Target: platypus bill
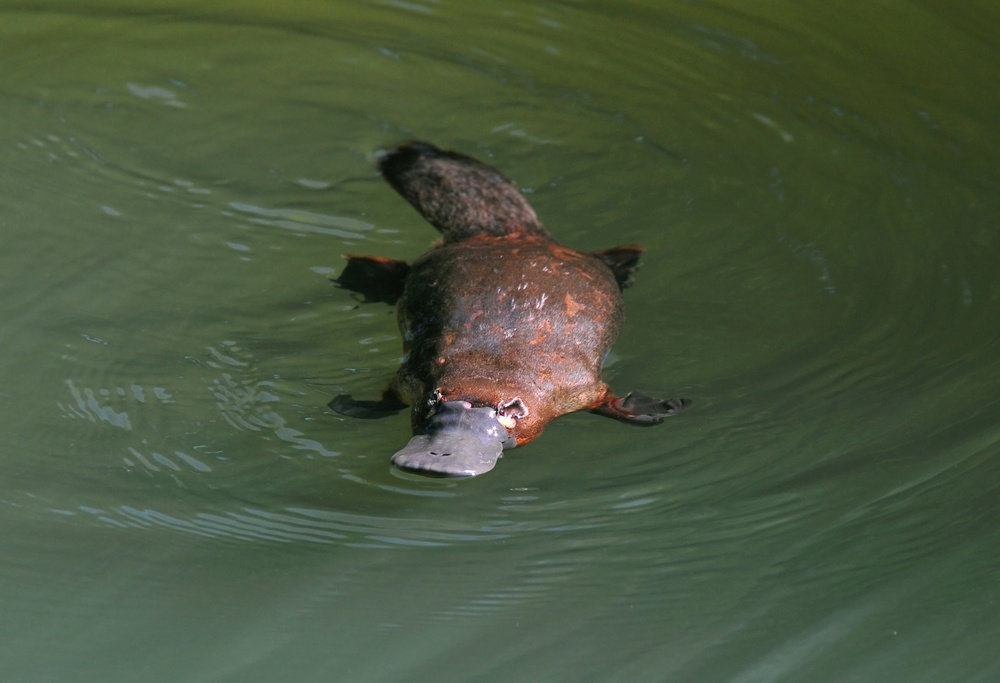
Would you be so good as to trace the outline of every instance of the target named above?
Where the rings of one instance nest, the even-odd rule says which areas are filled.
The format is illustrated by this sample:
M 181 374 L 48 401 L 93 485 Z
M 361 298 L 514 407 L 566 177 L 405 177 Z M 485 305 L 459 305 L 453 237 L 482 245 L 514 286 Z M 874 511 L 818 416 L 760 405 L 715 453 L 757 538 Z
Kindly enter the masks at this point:
M 377 163 L 387 182 L 443 235 L 443 240 L 412 263 L 371 256 L 349 256 L 347 265 L 335 282 L 369 300 L 397 304 L 404 351 L 403 363 L 379 401 L 362 401 L 340 394 L 329 405 L 339 414 L 363 418 L 381 417 L 411 406 L 412 439 L 391 460 L 400 469 L 431 476 L 462 477 L 491 471 L 505 450 L 537 438 L 551 419 L 582 409 L 638 425 L 655 425 L 690 403 L 685 399 L 660 400 L 637 392 L 617 397 L 601 379 L 601 364 L 618 335 L 623 317 L 622 290 L 629 285 L 643 249 L 633 244 L 587 254 L 559 244 L 543 226 L 521 192 L 495 169 L 464 155 L 415 141 L 381 154 Z

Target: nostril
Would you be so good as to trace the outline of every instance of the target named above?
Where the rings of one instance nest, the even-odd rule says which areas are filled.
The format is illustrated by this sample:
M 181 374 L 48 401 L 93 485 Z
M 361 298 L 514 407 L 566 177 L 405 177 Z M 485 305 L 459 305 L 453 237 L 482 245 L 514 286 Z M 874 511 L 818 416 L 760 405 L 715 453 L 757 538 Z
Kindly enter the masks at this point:
M 451 453 L 439 452 L 430 451 L 429 454 L 433 456 L 445 457 L 453 455 Z

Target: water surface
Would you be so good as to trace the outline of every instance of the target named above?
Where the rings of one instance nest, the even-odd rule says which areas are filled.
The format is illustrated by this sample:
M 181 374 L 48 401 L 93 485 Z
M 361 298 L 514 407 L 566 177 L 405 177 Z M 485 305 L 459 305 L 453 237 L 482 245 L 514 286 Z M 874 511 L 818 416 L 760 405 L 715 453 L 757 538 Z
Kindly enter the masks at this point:
M 10 681 L 213 681 L 995 681 L 1000 673 L 995 651 L 1000 477 L 998 171 L 997 10 L 986 3 L 892 2 L 861 8 L 848 3 L 556 2 L 300 2 L 291 8 L 263 3 L 89 2 L 7 3 L 0 13 L 0 117 L 4 122 L 0 330 L 0 605 L 0 660 Z M 342 419 L 324 406 L 338 392 L 377 396 L 402 353 L 391 307 L 361 304 L 327 282 L 348 252 L 414 258 L 436 234 L 378 178 L 371 163 L 380 147 L 418 137 L 489 160 L 518 182 L 552 232 L 580 249 L 642 242 L 648 254 L 627 297 L 628 321 L 605 372 L 614 387 L 694 399 L 693 408 L 656 429 L 634 429 L 589 415 L 568 416 L 476 481 L 433 481 L 393 473 L 387 459 L 407 438 L 406 416 L 375 423 Z

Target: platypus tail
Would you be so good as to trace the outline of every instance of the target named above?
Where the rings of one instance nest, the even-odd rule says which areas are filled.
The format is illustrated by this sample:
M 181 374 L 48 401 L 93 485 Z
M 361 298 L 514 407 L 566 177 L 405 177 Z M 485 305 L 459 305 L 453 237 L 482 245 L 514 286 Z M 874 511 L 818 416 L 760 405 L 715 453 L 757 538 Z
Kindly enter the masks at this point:
M 495 169 L 472 158 L 455 152 L 441 150 L 427 143 L 411 142 L 382 153 L 378 160 L 380 171 L 387 182 L 427 220 L 443 234 L 445 242 L 454 242 L 480 235 L 500 236 L 529 234 L 551 239 L 530 205 L 515 185 Z

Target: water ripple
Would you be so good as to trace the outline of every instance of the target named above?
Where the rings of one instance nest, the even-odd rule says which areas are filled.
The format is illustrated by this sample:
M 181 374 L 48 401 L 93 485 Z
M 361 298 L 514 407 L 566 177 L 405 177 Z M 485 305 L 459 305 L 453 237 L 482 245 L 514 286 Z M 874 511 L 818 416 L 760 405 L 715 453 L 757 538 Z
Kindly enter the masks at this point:
M 132 431 L 132 425 L 128 414 L 124 411 L 116 411 L 107 401 L 112 398 L 112 393 L 105 389 L 94 390 L 86 387 L 82 389 L 78 388 L 71 379 L 66 379 L 65 383 L 73 400 L 72 403 L 57 402 L 58 407 L 66 414 L 71 417 L 85 419 L 95 423 L 104 422 L 127 431 Z M 119 388 L 115 395 L 120 396 L 125 396 L 124 390 Z
M 248 220 L 257 224 L 277 227 L 303 233 L 314 233 L 350 239 L 364 239 L 364 232 L 374 230 L 373 225 L 354 218 L 323 214 L 296 209 L 270 209 L 236 201 L 229 204 L 234 210 L 253 216 Z
M 461 543 L 495 541 L 507 538 L 509 533 L 487 529 L 473 530 L 460 521 L 452 522 L 406 517 L 384 517 L 326 510 L 290 507 L 277 511 L 246 507 L 233 511 L 196 512 L 184 515 L 128 505 L 122 505 L 109 511 L 81 506 L 80 511 L 118 528 L 163 528 L 204 537 L 223 538 L 248 541 L 301 542 L 325 544 L 334 543 L 377 548 L 406 547 L 443 547 Z M 75 515 L 71 510 L 53 510 L 63 515 Z

